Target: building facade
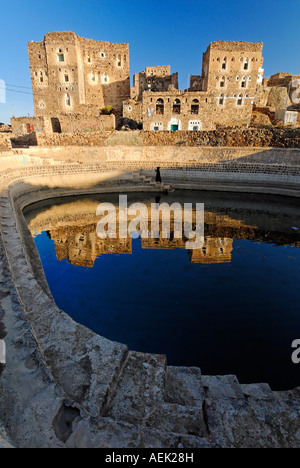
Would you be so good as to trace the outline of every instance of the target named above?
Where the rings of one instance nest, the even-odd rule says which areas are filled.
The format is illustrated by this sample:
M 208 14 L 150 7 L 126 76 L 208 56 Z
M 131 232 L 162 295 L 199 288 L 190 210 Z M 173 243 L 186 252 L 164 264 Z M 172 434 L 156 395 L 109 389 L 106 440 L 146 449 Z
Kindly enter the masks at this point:
M 114 44 L 96 41 L 79 37 L 73 32 L 55 32 L 46 34 L 42 42 L 28 42 L 29 60 L 34 102 L 35 116 L 55 116 L 62 114 L 100 115 L 102 109 L 107 106 L 113 107 L 115 111 L 121 113 L 122 107 L 122 102 L 130 97 L 129 44 Z
M 263 81 L 263 70 L 262 43 L 233 42 L 220 41 L 211 43 L 203 55 L 202 76 L 192 75 L 189 91 L 180 91 L 175 87 L 159 90 L 155 88 L 144 89 L 141 99 L 137 94 L 135 100 L 141 103 L 139 111 L 144 130 L 167 131 L 183 130 L 187 131 L 212 130 L 219 126 L 249 126 L 251 119 L 253 106 L 257 91 L 257 85 Z M 126 107 L 126 117 L 130 116 Z M 133 110 L 133 101 L 129 105 Z

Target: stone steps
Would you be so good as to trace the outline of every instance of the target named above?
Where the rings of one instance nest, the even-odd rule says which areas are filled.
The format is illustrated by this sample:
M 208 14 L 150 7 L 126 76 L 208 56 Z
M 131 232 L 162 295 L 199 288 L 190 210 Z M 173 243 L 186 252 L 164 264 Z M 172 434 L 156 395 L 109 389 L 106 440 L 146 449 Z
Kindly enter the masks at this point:
M 166 356 L 146 354 L 135 352 L 129 352 L 127 361 L 120 376 L 118 384 L 114 393 L 111 397 L 104 416 L 117 420 L 121 420 L 131 424 L 150 427 L 169 433 L 179 433 L 201 437 L 206 437 L 206 428 L 202 412 L 202 402 L 203 390 L 199 379 L 201 375 L 200 371 L 166 368 Z M 178 388 L 184 386 L 183 397 L 179 396 Z M 185 380 L 185 376 L 190 377 Z

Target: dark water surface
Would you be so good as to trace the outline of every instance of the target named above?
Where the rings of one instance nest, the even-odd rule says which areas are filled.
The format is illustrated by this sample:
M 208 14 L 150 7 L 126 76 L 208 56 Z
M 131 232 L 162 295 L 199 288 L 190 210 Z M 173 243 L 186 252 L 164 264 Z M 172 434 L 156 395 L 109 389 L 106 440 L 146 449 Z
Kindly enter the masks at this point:
M 203 374 L 236 374 L 241 383 L 268 382 L 274 390 L 289 389 L 300 385 L 300 366 L 292 363 L 292 342 L 300 337 L 300 200 L 286 198 L 201 192 L 176 192 L 162 197 L 160 201 L 194 202 L 205 203 L 205 249 L 192 254 L 171 240 L 162 244 L 129 239 L 125 245 L 110 240 L 100 243 L 95 235 L 97 219 L 95 215 L 97 204 L 103 201 L 118 202 L 117 195 L 102 195 L 91 197 L 54 200 L 32 205 L 26 209 L 25 215 L 39 252 L 51 291 L 58 306 L 75 320 L 107 338 L 127 344 L 130 349 L 167 355 L 169 365 L 200 367 Z M 155 202 L 154 195 L 136 194 L 131 196 L 132 201 Z

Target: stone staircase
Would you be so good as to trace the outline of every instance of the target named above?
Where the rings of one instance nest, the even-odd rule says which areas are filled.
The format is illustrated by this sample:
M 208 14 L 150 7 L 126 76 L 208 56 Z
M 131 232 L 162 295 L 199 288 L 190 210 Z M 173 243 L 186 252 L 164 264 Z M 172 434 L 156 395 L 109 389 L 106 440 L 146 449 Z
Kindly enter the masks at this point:
M 147 185 L 152 187 L 156 187 L 158 190 L 170 192 L 174 192 L 174 190 L 172 186 L 168 184 L 166 184 L 162 182 L 160 183 L 156 182 L 155 178 L 144 174 L 140 171 L 132 174 L 132 180 L 137 182 L 141 182 Z
M 172 438 L 177 447 L 207 448 L 212 447 L 263 447 L 300 446 L 300 414 L 299 403 L 300 393 L 299 389 L 289 392 L 273 392 L 267 383 L 257 384 L 241 385 L 235 375 L 215 376 L 203 376 L 199 368 L 167 366 L 166 357 L 161 355 L 154 355 L 130 351 L 113 392 L 109 396 L 103 414 L 104 418 L 156 431 L 156 438 L 163 440 L 163 434 Z

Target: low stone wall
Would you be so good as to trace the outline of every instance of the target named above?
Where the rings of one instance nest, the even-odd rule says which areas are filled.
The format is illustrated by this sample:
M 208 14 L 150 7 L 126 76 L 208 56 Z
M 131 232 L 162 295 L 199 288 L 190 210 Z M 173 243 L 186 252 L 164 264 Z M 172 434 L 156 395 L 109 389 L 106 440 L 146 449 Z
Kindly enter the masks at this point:
M 77 132 L 88 133 L 98 131 L 114 131 L 116 127 L 115 116 L 113 115 L 90 116 L 86 116 L 78 114 L 68 114 L 62 115 L 62 114 L 57 117 L 60 124 L 62 134 L 63 133 L 72 133 Z
M 11 139 L 10 141 L 11 134 L 9 133 L 0 132 L 0 152 L 2 151 L 6 151 L 11 149 L 12 148 Z
M 111 132 L 96 132 L 89 132 L 61 133 L 54 133 L 50 135 L 42 134 L 40 133 L 36 135 L 37 145 L 40 146 L 102 146 L 104 142 L 111 134 Z
M 107 132 L 77 132 L 73 134 L 58 134 L 48 135 L 37 133 L 37 144 L 40 146 L 100 146 L 104 145 L 109 146 L 118 146 L 122 145 L 131 146 L 186 146 L 191 147 L 196 146 L 227 147 L 267 147 L 290 148 L 300 148 L 300 129 L 266 128 L 255 128 L 251 129 L 222 129 L 213 131 L 189 132 L 153 132 L 149 131 Z

